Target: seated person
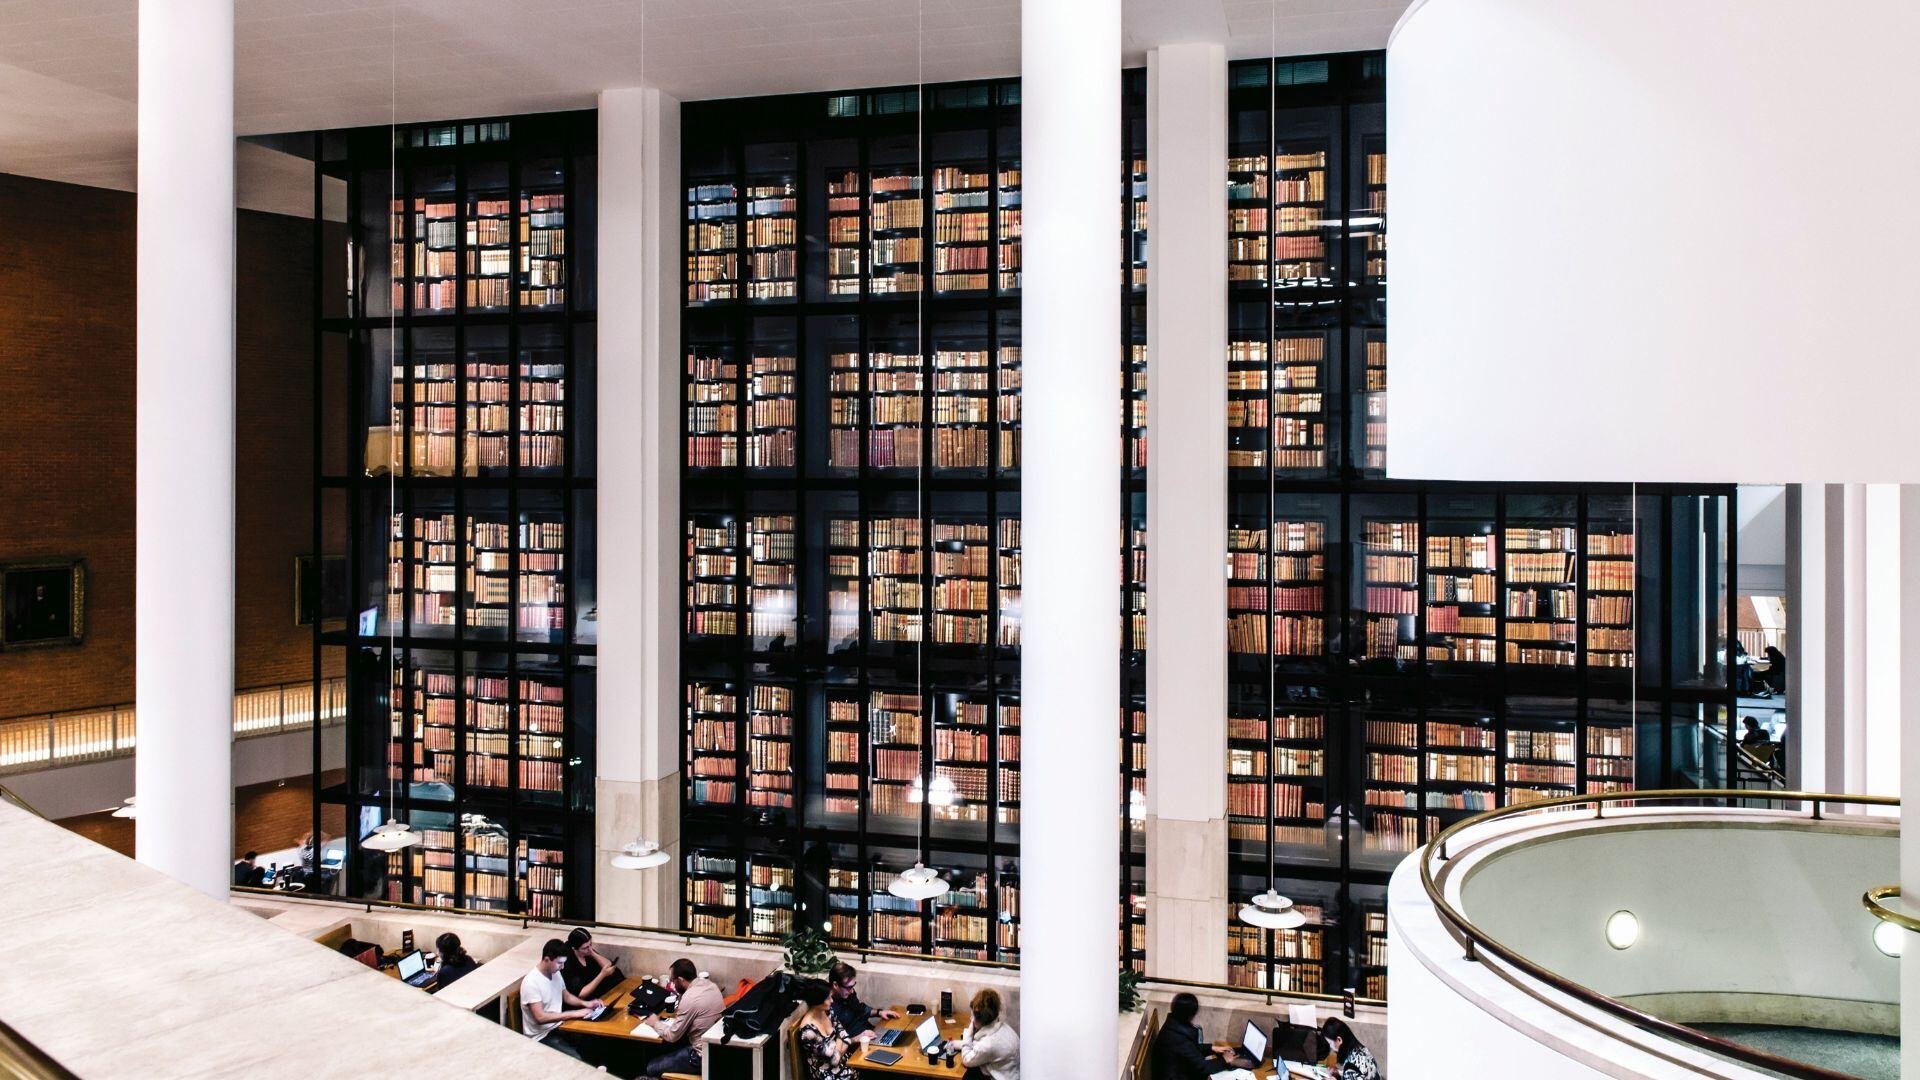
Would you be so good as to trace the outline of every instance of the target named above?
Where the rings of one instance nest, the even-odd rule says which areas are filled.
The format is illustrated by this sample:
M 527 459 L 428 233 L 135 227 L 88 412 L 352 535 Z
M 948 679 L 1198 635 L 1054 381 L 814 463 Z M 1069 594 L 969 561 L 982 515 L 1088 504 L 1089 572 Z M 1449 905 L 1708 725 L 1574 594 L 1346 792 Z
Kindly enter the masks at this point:
M 1331 1071 L 1335 1080 L 1378 1080 L 1379 1074 L 1378 1066 L 1370 1052 L 1358 1039 L 1344 1021 L 1338 1018 L 1328 1018 L 1320 1027 L 1320 1034 L 1329 1046 L 1336 1062 Z
M 1759 748 L 1766 747 L 1771 743 L 1770 735 L 1762 728 L 1753 716 L 1742 717 L 1743 729 L 1740 741 L 1742 746 L 1756 751 L 1756 755 L 1764 760 L 1769 755 L 1758 752 Z
M 437 960 L 434 982 L 435 992 L 446 987 L 477 968 L 478 962 L 465 951 L 457 935 L 449 932 L 440 934 L 436 940 Z
M 1238 1067 L 1250 1067 L 1252 1063 L 1235 1061 L 1230 1056 L 1231 1048 L 1223 1044 L 1207 1045 L 1196 1020 L 1200 1004 L 1194 994 L 1183 992 L 1173 998 L 1167 1019 L 1151 1046 L 1151 1073 L 1155 1080 L 1205 1080 L 1214 1073 Z
M 362 941 L 349 937 L 338 946 L 338 952 L 376 970 L 380 969 L 381 951 L 376 943 Z
M 814 979 L 801 979 L 796 988 L 796 996 L 808 1008 L 795 1028 L 795 1035 L 807 1075 L 794 1080 L 856 1080 L 856 1075 L 846 1062 L 855 1049 L 854 1040 L 850 1039 L 828 1006 L 831 996 L 829 985 Z
M 835 1021 L 850 1035 L 856 1037 L 872 1029 L 877 1021 L 897 1019 L 899 1013 L 886 1009 L 872 1009 L 860 1000 L 856 991 L 856 971 L 844 962 L 836 961 L 828 971 L 828 980 L 833 1000 L 831 1008 Z
M 560 973 L 570 954 L 566 943 L 555 937 L 544 944 L 540 961 L 523 979 L 519 987 L 522 1030 L 528 1037 L 577 1060 L 584 1060 L 579 1050 L 565 1034 L 557 1030 L 563 1021 L 585 1018 L 603 1003 L 596 1000 L 584 1000 L 566 990 Z
M 657 1077 L 668 1072 L 703 1074 L 699 1037 L 718 1023 L 725 1008 L 722 992 L 716 984 L 699 973 L 691 960 L 680 957 L 671 966 L 666 985 L 678 996 L 673 1016 L 655 1018 L 651 1023 L 670 1047 L 647 1064 L 643 1071 L 644 1076 Z
M 596 951 L 589 932 L 584 928 L 574 928 L 565 941 L 569 951 L 569 959 L 562 969 L 562 978 L 568 990 L 582 999 L 610 993 L 623 979 L 616 963 Z
M 257 865 L 258 853 L 254 851 L 248 851 L 233 864 L 231 884 L 235 886 L 259 887 L 264 884 L 266 876 L 265 869 Z
M 1019 1080 L 1019 1040 L 1017 1032 L 1003 1020 L 1001 996 L 993 988 L 982 988 L 971 998 L 972 1023 L 959 1041 L 961 1065 L 968 1067 L 967 1080 Z

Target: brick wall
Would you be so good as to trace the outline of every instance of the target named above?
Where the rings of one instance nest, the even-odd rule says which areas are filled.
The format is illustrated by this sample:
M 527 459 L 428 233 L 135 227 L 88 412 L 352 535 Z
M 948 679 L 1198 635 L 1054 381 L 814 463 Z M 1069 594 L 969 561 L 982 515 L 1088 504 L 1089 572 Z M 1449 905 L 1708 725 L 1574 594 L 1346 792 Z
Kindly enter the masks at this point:
M 0 361 L 0 561 L 59 556 L 84 556 L 89 567 L 86 643 L 77 647 L 0 652 L 0 717 L 132 701 L 133 690 L 135 355 L 134 261 L 135 206 L 132 194 L 0 175 Z M 309 548 L 311 471 L 311 225 L 307 221 L 243 211 L 238 221 L 236 563 L 236 686 L 248 686 L 308 677 L 311 635 L 292 623 L 292 559 Z

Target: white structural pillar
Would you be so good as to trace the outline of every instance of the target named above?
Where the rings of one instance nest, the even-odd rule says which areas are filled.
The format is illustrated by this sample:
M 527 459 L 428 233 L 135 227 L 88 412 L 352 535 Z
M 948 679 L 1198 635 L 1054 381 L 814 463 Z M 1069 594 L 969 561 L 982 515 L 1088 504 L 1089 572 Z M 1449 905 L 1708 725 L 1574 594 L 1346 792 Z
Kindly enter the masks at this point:
M 1022 823 L 1021 838 L 1022 998 L 1032 1004 L 1022 1015 L 1022 1074 L 1029 1080 L 1069 1080 L 1112 1070 L 1117 1030 L 1119 765 L 1120 531 L 1120 389 L 1119 231 L 1115 214 L 1121 163 L 1121 0 L 1023 0 L 1022 43 L 1024 452 L 1023 457 Z
M 141 862 L 208 894 L 228 895 L 232 854 L 232 718 L 234 578 L 235 253 L 232 0 L 140 0 L 138 22 L 136 569 L 136 704 L 140 718 L 136 773 L 136 853 Z
M 598 99 L 599 213 L 597 239 L 598 478 L 596 491 L 599 562 L 597 575 L 596 918 L 652 926 L 678 925 L 679 860 L 678 689 L 679 594 L 678 381 L 679 324 L 677 302 L 679 101 L 650 87 L 603 90 Z M 675 857 L 664 866 L 643 870 L 615 870 L 608 862 L 623 846 L 640 839 L 654 840 Z
M 1825 674 L 1824 695 L 1822 701 L 1826 748 L 1823 791 L 1850 792 L 1847 752 L 1850 743 L 1847 702 L 1851 676 L 1848 663 L 1848 609 L 1847 546 L 1848 542 L 1847 485 L 1825 483 L 1823 487 L 1824 561 L 1822 570 L 1825 581 L 1823 628 L 1826 634 L 1820 643 Z
M 1900 794 L 1902 659 L 1905 622 L 1902 615 L 1904 530 L 1902 520 L 1902 487 L 1890 484 L 1866 485 L 1865 579 L 1860 590 L 1865 599 L 1865 673 L 1863 742 L 1857 755 L 1862 764 L 1860 786 L 1849 790 L 1878 795 Z
M 1903 797 L 1900 814 L 1900 864 L 1901 907 L 1910 912 L 1920 910 L 1920 678 L 1904 678 L 1899 687 L 1901 750 L 1899 757 L 1899 792 Z M 1898 524 L 1901 538 L 1898 575 L 1899 595 L 1899 620 L 1905 641 L 1920 641 L 1920 485 L 1906 484 L 1898 486 Z M 1902 1076 L 1908 1080 L 1920 1080 L 1920 934 L 1906 933 L 1901 961 L 1901 992 Z
M 1843 682 L 1840 705 L 1843 739 L 1841 746 L 1842 792 L 1863 793 L 1866 785 L 1867 710 L 1867 633 L 1868 513 L 1866 484 L 1847 484 L 1842 494 L 1842 582 L 1843 590 L 1841 631 Z
M 1828 582 L 1826 559 L 1826 486 L 1794 484 L 1786 487 L 1786 603 L 1790 632 L 1786 647 L 1788 659 L 1787 706 L 1789 720 L 1787 772 L 1787 787 L 1797 790 L 1827 790 L 1828 731 L 1826 701 L 1826 646 L 1831 638 L 1826 629 Z
M 1226 982 L 1227 834 L 1225 818 L 1227 595 L 1221 564 L 1227 545 L 1226 428 L 1221 422 L 1227 355 L 1226 209 L 1227 57 L 1221 44 L 1162 45 L 1148 54 L 1148 139 L 1153 227 L 1149 230 L 1148 389 L 1149 401 L 1147 735 L 1147 958 L 1153 975 L 1199 981 Z

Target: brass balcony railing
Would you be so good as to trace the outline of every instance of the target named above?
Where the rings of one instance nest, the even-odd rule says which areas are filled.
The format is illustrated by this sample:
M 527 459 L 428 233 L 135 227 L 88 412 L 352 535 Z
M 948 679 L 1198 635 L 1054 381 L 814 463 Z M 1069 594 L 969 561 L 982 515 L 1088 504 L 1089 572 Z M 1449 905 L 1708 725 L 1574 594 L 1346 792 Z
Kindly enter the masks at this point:
M 1442 885 L 1451 849 L 1456 852 L 1461 835 L 1479 826 L 1505 818 L 1545 811 L 1564 811 L 1590 805 L 1596 818 L 1604 817 L 1607 804 L 1625 803 L 1637 806 L 1666 803 L 1694 806 L 1717 803 L 1735 804 L 1759 802 L 1806 804 L 1809 819 L 1821 820 L 1828 805 L 1898 807 L 1898 797 L 1743 789 L 1681 789 L 1613 792 L 1556 797 L 1496 809 L 1462 820 L 1442 831 L 1420 855 L 1421 885 L 1447 931 L 1464 947 L 1467 960 L 1484 963 L 1488 957 L 1557 992 L 1660 1037 L 1685 1043 L 1724 1057 L 1801 1080 L 1847 1080 L 1851 1075 L 1760 1051 L 1648 1013 L 1546 969 L 1486 934 L 1446 899 Z M 1920 929 L 1920 923 L 1890 911 L 1883 915 L 1875 906 L 1876 893 L 1884 898 L 1890 886 L 1870 890 L 1865 897 L 1869 910 L 1911 929 Z
M 0 776 L 132 755 L 137 742 L 137 725 L 133 703 L 0 719 Z M 310 729 L 315 722 L 314 685 L 310 680 L 237 690 L 233 700 L 233 732 L 237 739 Z M 335 677 L 321 682 L 318 716 L 322 726 L 335 726 L 345 718 L 345 679 Z

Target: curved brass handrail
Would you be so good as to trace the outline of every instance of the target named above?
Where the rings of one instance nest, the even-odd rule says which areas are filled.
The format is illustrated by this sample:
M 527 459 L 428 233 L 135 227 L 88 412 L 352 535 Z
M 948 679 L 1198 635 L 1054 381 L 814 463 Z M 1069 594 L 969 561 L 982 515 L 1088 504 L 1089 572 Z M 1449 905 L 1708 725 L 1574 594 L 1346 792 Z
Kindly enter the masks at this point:
M 1891 923 L 1911 932 L 1920 932 L 1920 920 L 1887 906 L 1883 901 L 1901 896 L 1901 888 L 1898 884 L 1879 886 L 1868 890 L 1862 897 L 1863 906 L 1879 920 Z
M 1808 803 L 1811 820 L 1822 820 L 1822 808 L 1829 804 L 1861 806 L 1899 806 L 1899 798 L 1795 791 L 1760 791 L 1736 789 L 1682 789 L 1609 792 L 1555 797 L 1496 809 L 1462 820 L 1442 831 L 1419 855 L 1421 879 L 1425 893 L 1452 937 L 1464 944 L 1467 960 L 1484 963 L 1479 954 L 1490 954 L 1512 968 L 1562 994 L 1617 1017 L 1645 1031 L 1748 1064 L 1802 1080 L 1846 1080 L 1850 1075 L 1753 1049 L 1653 1015 L 1552 972 L 1492 938 L 1446 900 L 1434 874 L 1434 863 L 1448 861 L 1448 844 L 1465 831 L 1496 820 L 1559 808 L 1592 805 L 1597 817 L 1602 817 L 1607 803 L 1698 802 L 1704 800 L 1758 800 Z

